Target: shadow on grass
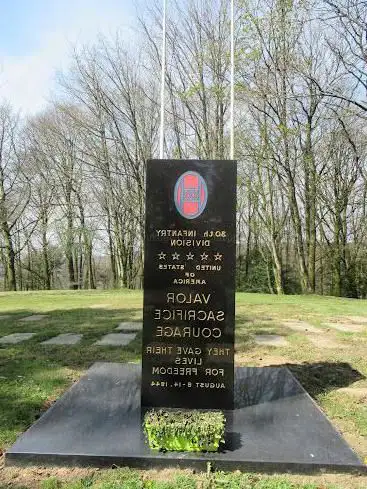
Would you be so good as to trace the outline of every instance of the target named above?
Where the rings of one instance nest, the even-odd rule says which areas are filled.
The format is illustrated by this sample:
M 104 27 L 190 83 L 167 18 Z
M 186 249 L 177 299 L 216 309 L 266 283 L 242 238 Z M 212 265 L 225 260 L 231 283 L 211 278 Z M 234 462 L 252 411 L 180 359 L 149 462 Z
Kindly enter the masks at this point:
M 36 322 L 21 322 L 17 319 L 35 313 L 26 310 L 13 313 L 10 318 L 0 322 L 0 337 L 17 332 L 33 332 L 37 334 L 31 339 L 16 345 L 0 345 L 0 450 L 13 442 L 18 434 L 32 424 L 39 415 L 44 410 L 89 367 L 96 361 L 123 362 L 140 360 L 141 354 L 141 331 L 128 346 L 98 346 L 93 344 L 105 334 L 114 332 L 118 322 L 138 320 L 141 316 L 141 307 L 118 309 L 95 309 L 85 308 L 47 311 L 48 317 Z M 345 387 L 365 377 L 347 363 L 318 362 L 313 363 L 274 365 L 286 367 L 295 375 L 303 386 L 313 397 L 340 387 Z M 79 333 L 83 335 L 82 341 L 76 345 L 64 346 L 39 344 L 43 341 L 62 333 Z M 238 336 L 239 342 L 236 347 L 242 349 L 251 348 L 251 337 L 248 331 L 244 331 Z
M 234 399 L 235 409 L 261 404 L 268 403 L 281 399 L 301 395 L 306 391 L 315 398 L 318 394 L 325 393 L 339 387 L 345 387 L 356 381 L 364 379 L 364 376 L 352 368 L 349 364 L 343 363 L 325 363 L 295 365 L 291 364 L 274 365 L 263 367 L 251 367 L 239 368 L 235 370 L 235 380 Z M 322 375 L 322 381 L 318 378 Z M 299 381 L 295 381 L 294 376 Z
M 12 314 L 10 318 L 0 322 L 0 337 L 15 333 L 32 332 L 36 335 L 29 340 L 16 344 L 0 344 L 0 450 L 13 442 L 18 434 L 34 422 L 45 409 L 87 369 L 96 361 L 119 362 L 138 361 L 141 355 L 141 332 L 138 332 L 136 337 L 128 346 L 101 346 L 93 344 L 105 334 L 114 332 L 119 322 L 126 321 L 136 321 L 141 313 L 141 308 L 111 309 L 101 309 L 80 308 L 76 309 L 47 311 L 48 317 L 35 322 L 22 322 L 18 319 L 35 313 L 26 310 Z M 82 340 L 77 345 L 42 345 L 40 342 L 63 333 L 79 333 L 83 335 Z
M 53 368 L 58 367 L 67 367 L 79 369 L 86 369 L 96 361 L 130 361 L 141 355 L 141 333 L 138 331 L 136 338 L 128 346 L 98 346 L 93 344 L 104 335 L 110 333 L 120 333 L 116 329 L 119 322 L 126 321 L 136 321 L 140 312 L 139 308 L 121 309 L 99 309 L 80 308 L 67 311 L 63 310 L 48 311 L 49 316 L 39 321 L 29 322 L 20 322 L 18 312 L 15 319 L 0 323 L 0 337 L 15 333 L 29 332 L 36 334 L 31 339 L 17 344 L 0 344 L 0 376 L 11 374 L 14 368 L 17 374 L 24 366 L 24 362 L 33 361 L 51 362 Z M 63 333 L 71 333 L 82 334 L 82 340 L 74 345 L 41 345 L 43 341 Z M 33 314 L 28 311 L 23 311 L 22 317 Z
M 323 362 L 311 363 L 305 362 L 301 364 L 288 363 L 281 365 L 271 365 L 271 367 L 287 367 L 299 381 L 308 393 L 315 398 L 320 394 L 327 393 L 335 389 L 349 386 L 355 382 L 365 379 L 365 376 L 355 369 L 349 363 L 341 362 Z

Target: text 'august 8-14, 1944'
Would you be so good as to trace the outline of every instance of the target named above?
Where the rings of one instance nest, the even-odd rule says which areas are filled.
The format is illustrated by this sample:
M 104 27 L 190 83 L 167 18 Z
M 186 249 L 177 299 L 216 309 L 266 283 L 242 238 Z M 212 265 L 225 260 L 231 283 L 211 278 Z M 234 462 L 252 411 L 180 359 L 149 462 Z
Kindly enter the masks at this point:
M 233 409 L 234 358 L 234 306 L 236 231 L 235 227 L 236 195 L 236 163 L 232 161 L 174 160 L 150 160 L 147 165 L 145 247 L 144 282 L 144 310 L 142 380 L 142 407 L 164 407 Z

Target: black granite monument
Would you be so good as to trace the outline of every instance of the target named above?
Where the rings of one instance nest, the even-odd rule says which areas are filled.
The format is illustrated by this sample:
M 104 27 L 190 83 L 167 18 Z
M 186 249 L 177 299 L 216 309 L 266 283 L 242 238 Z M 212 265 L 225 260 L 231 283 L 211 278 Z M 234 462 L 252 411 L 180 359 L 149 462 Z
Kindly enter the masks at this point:
M 152 160 L 147 163 L 145 264 L 144 269 L 144 309 L 142 383 L 142 407 L 167 407 L 233 409 L 234 355 L 234 315 L 236 230 L 236 161 Z
M 358 458 L 287 368 L 234 368 L 234 308 L 236 165 L 234 161 L 151 161 L 147 165 L 147 188 L 143 352 L 143 366 L 130 364 L 96 363 L 26 432 L 15 443 L 6 453 L 6 464 L 21 464 L 25 463 L 110 466 L 114 464 L 142 467 L 161 467 L 178 466 L 205 469 L 209 461 L 218 469 L 267 471 L 316 472 L 327 470 L 367 474 L 367 467 Z M 166 453 L 149 450 L 142 428 L 142 414 L 149 407 L 166 407 L 222 409 L 228 421 L 224 448 L 217 453 Z

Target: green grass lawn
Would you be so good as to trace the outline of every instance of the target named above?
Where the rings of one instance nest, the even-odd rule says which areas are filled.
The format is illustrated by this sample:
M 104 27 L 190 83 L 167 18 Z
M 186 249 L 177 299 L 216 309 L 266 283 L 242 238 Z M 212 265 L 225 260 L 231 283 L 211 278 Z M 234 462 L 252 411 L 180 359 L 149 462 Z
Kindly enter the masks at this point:
M 141 361 L 141 333 L 126 347 L 94 347 L 93 343 L 103 335 L 112 332 L 120 321 L 142 320 L 142 293 L 134 291 L 51 291 L 53 292 L 0 293 L 0 315 L 10 315 L 0 320 L 0 337 L 11 333 L 30 332 L 37 333 L 32 339 L 17 345 L 0 345 L 0 451 L 5 451 L 26 428 L 66 389 L 83 374 L 88 367 L 96 361 Z M 342 318 L 348 323 L 350 316 L 367 317 L 367 301 L 314 296 L 277 296 L 239 293 L 236 299 L 236 364 L 254 366 L 287 365 L 324 410 L 361 458 L 367 458 L 367 397 L 340 388 L 358 388 L 362 393 L 367 387 L 367 324 L 363 332 L 347 333 L 334 330 L 325 324 L 332 318 Z M 367 479 L 348 476 L 322 476 L 311 478 L 288 476 L 279 478 L 240 474 L 191 475 L 177 470 L 170 477 L 170 481 L 161 480 L 161 473 L 126 471 L 90 471 L 80 477 L 72 471 L 46 479 L 47 474 L 54 474 L 46 469 L 38 476 L 26 477 L 27 470 L 0 467 L 0 485 L 5 480 L 6 487 L 38 487 L 41 479 L 45 489 L 56 487 L 75 488 L 90 487 L 102 489 L 125 489 L 146 488 L 157 489 L 207 487 L 256 489 L 367 488 Z M 306 334 L 291 329 L 282 323 L 290 319 L 306 321 L 324 332 L 318 336 L 332 345 L 314 345 Z M 83 333 L 83 340 L 75 346 L 41 346 L 40 342 L 61 333 Z M 285 336 L 290 345 L 282 347 L 268 347 L 255 345 L 253 334 L 279 334 Z M 42 321 L 24 323 L 18 320 L 32 314 L 49 314 Z M 76 479 L 70 483 L 70 474 L 74 474 Z

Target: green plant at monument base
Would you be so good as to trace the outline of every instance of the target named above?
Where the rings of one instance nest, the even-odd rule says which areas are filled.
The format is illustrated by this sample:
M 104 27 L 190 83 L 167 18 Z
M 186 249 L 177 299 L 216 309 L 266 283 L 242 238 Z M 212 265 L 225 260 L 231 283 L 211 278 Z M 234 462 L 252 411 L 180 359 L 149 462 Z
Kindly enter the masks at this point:
M 225 418 L 222 412 L 199 411 L 195 410 L 190 411 L 186 410 L 164 410 L 160 409 L 147 412 L 144 418 L 144 430 L 148 440 L 149 447 L 156 450 L 179 451 L 199 451 L 214 452 L 218 451 L 220 443 L 224 443 Z

